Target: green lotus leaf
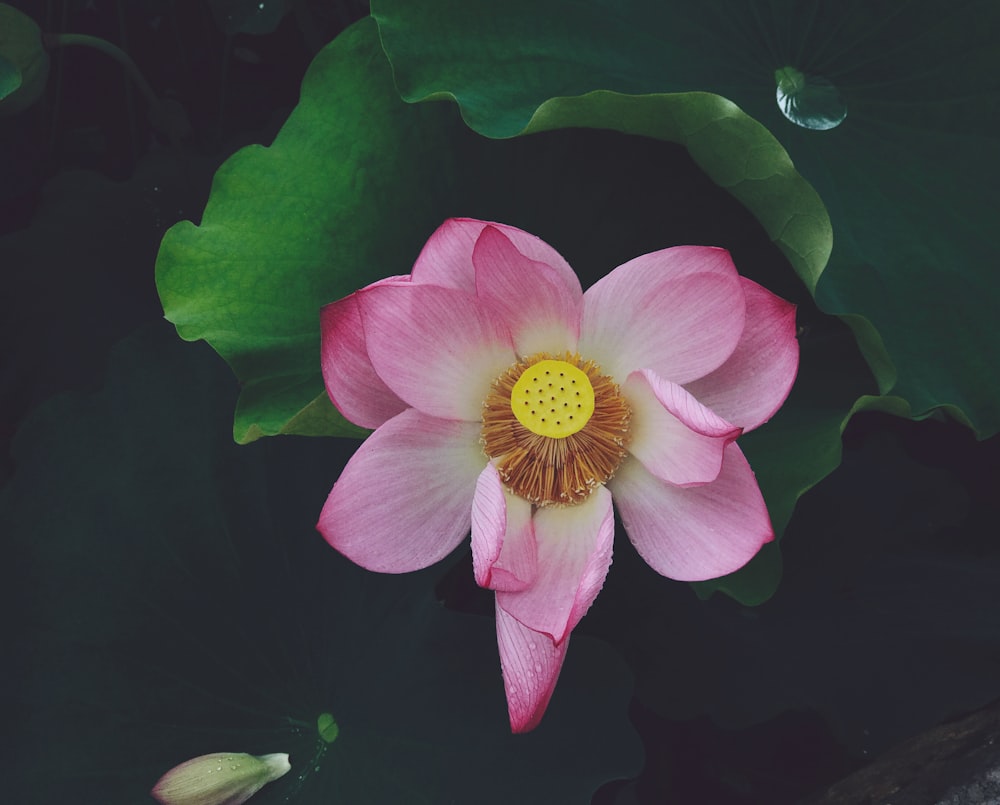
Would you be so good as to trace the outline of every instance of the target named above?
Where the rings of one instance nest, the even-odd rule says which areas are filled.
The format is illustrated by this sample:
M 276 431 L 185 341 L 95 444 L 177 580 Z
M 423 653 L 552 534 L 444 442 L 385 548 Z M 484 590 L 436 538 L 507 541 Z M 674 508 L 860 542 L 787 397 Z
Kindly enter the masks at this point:
M 0 56 L 0 100 L 10 95 L 18 89 L 22 83 L 22 78 L 20 70 L 8 60 Z
M 31 17 L 6 3 L 0 3 L 0 117 L 18 114 L 36 102 L 44 93 L 50 65 L 49 57 L 42 40 L 41 30 Z
M 702 105 L 719 104 L 708 92 L 727 97 L 771 131 L 828 208 L 835 238 L 829 264 L 820 276 L 807 273 L 790 257 L 824 311 L 846 317 L 877 378 L 881 395 L 896 398 L 865 404 L 924 418 L 937 408 L 956 414 L 984 437 L 1000 430 L 1000 340 L 992 323 L 1000 297 L 1000 276 L 993 268 L 992 231 L 1000 164 L 996 157 L 1000 82 L 992 33 L 1000 22 L 1000 6 L 985 0 L 973 0 L 944 8 L 928 1 L 889 6 L 819 0 L 723 4 L 645 0 L 534 3 L 522 0 L 499 4 L 478 0 L 373 0 L 372 9 L 402 97 L 410 101 L 454 97 L 470 127 L 491 137 L 507 137 L 560 124 L 566 96 L 584 96 L 598 90 L 634 95 L 699 92 Z M 705 133 L 710 142 L 695 159 L 717 180 L 727 172 L 719 163 L 744 160 L 750 170 L 760 153 L 738 128 Z M 768 229 L 781 198 L 741 198 Z M 567 117 L 565 125 L 601 125 L 633 130 L 610 113 Z M 700 146 L 700 131 L 680 141 Z M 680 94 L 676 104 L 698 103 Z
M 523 133 L 573 127 L 608 129 L 682 144 L 708 176 L 754 212 L 773 241 L 779 246 L 808 287 L 813 290 L 827 262 L 832 245 L 832 231 L 826 210 L 812 187 L 796 172 L 787 154 L 768 131 L 724 98 L 706 93 L 633 96 L 596 90 L 576 98 L 560 98 L 547 101 L 538 108 Z
M 20 703 L 6 723 L 17 736 L 17 760 L 5 784 L 10 801 L 142 803 L 159 776 L 182 761 L 210 752 L 290 753 L 292 771 L 254 796 L 253 803 L 358 803 L 526 802 L 587 801 L 602 783 L 639 772 L 642 747 L 626 715 L 633 682 L 624 662 L 604 642 L 576 636 L 546 718 L 534 733 L 510 734 L 492 619 L 448 611 L 431 594 L 439 568 L 403 576 L 367 573 L 333 551 L 314 531 L 315 515 L 348 453 L 331 440 L 270 440 L 245 448 L 231 443 L 225 428 L 236 391 L 231 375 L 209 349 L 185 346 L 161 323 L 123 341 L 112 353 L 106 383 L 97 393 L 70 393 L 51 399 L 29 416 L 14 441 L 16 472 L 0 497 L 0 523 L 10 558 L 17 560 L 19 583 L 7 593 L 20 618 L 7 635 Z
M 357 436 L 362 431 L 344 420 L 328 402 L 319 373 L 319 307 L 392 273 L 405 273 L 422 241 L 441 221 L 433 205 L 418 203 L 419 193 L 437 185 L 446 145 L 443 110 L 408 107 L 394 94 L 385 58 L 373 42 L 372 24 L 354 27 L 318 55 L 304 81 L 301 101 L 270 147 L 250 146 L 236 153 L 217 172 L 201 223 L 181 222 L 165 235 L 156 263 L 156 281 L 166 315 L 184 339 L 206 339 L 229 363 L 243 384 L 234 430 L 237 442 L 280 433 Z

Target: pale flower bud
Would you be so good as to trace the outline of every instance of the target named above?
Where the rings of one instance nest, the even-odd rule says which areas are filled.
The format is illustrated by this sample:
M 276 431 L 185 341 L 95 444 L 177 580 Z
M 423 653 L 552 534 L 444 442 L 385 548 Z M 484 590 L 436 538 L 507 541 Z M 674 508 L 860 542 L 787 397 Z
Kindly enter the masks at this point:
M 214 753 L 200 756 L 180 764 L 163 775 L 151 792 L 154 798 L 163 805 L 241 805 L 268 783 L 281 777 L 290 770 L 289 755 L 284 753 L 255 756 L 243 753 Z

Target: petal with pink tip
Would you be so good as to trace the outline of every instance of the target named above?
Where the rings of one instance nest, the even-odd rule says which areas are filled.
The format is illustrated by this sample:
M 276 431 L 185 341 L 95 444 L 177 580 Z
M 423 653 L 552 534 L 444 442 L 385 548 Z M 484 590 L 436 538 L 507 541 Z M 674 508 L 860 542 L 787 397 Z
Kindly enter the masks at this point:
M 725 421 L 703 405 L 680 385 L 664 380 L 649 370 L 639 370 L 630 375 L 621 389 L 632 410 L 629 450 L 654 476 L 679 486 L 692 486 L 714 481 L 721 471 L 725 446 L 740 435 L 741 429 Z
M 531 506 L 526 500 L 506 492 L 494 464 L 488 463 L 477 481 L 472 513 L 471 539 L 475 579 L 479 586 L 490 589 L 510 591 L 523 589 L 534 579 L 537 565 L 537 555 L 531 516 Z
M 744 326 L 746 307 L 742 284 L 726 250 L 697 246 L 679 246 L 644 255 L 618 267 L 586 291 L 578 350 L 580 354 L 596 362 L 621 384 L 633 370 L 649 368 L 663 378 L 683 384 L 704 376 L 721 366 L 735 349 Z
M 476 482 L 486 460 L 480 449 L 478 424 L 433 418 L 414 409 L 408 409 L 378 428 L 358 449 L 344 469 L 325 503 L 317 527 L 326 540 L 336 549 L 361 566 L 374 571 L 398 573 L 422 569 L 442 559 L 461 542 L 470 529 L 472 505 Z
M 714 578 L 734 572 L 748 562 L 764 544 L 774 538 L 771 522 L 754 475 L 737 443 L 726 445 L 722 469 L 717 479 L 709 484 L 688 488 L 675 487 L 653 476 L 639 461 L 627 459 L 609 483 L 625 529 L 634 546 L 652 568 L 662 575 L 676 580 L 693 581 Z
M 402 285 L 382 285 L 366 288 L 357 294 L 369 356 L 373 366 L 385 385 L 410 405 L 432 416 L 481 422 L 483 403 L 494 380 L 514 363 L 516 358 L 509 331 L 496 313 L 475 297 L 453 289 L 409 283 Z
M 559 676 L 569 642 L 569 636 L 557 646 L 548 635 L 533 631 L 503 610 L 497 601 L 496 611 L 497 639 L 506 694 L 511 728 L 514 733 L 528 732 L 538 725 L 547 707 Z
M 331 400 L 344 417 L 361 427 L 376 428 L 409 406 L 385 385 L 374 370 L 368 355 L 356 293 L 321 308 L 321 366 L 326 388 Z
M 521 357 L 544 351 L 551 353 L 575 351 L 579 333 L 582 293 L 578 289 L 570 292 L 561 284 L 555 270 L 544 263 L 526 258 L 514 245 L 508 237 L 495 227 L 486 226 L 477 241 L 472 256 L 476 272 L 476 294 L 499 312 L 511 331 L 517 352 Z
M 706 405 L 727 419 L 743 427 L 745 431 L 752 430 L 770 419 L 787 398 L 797 374 L 799 351 L 796 335 L 795 306 L 748 279 L 741 277 L 747 301 L 747 319 L 741 339 L 729 359 L 712 373 L 687 385 L 688 390 Z
M 542 507 L 535 512 L 533 519 L 537 549 L 537 573 L 532 584 L 518 592 L 497 592 L 497 604 L 528 628 L 549 635 L 557 644 L 564 640 L 590 607 L 602 587 L 611 563 L 614 524 L 611 494 L 601 485 L 585 502 L 569 507 Z
M 578 277 L 562 256 L 553 248 L 536 236 L 510 225 L 465 218 L 454 218 L 446 221 L 431 235 L 414 264 L 411 275 L 414 282 L 454 288 L 475 294 L 475 272 L 472 260 L 473 250 L 480 235 L 487 226 L 495 228 L 508 237 L 521 254 L 534 261 L 544 263 L 554 270 L 558 284 L 569 293 L 575 292 L 578 296 L 582 292 Z

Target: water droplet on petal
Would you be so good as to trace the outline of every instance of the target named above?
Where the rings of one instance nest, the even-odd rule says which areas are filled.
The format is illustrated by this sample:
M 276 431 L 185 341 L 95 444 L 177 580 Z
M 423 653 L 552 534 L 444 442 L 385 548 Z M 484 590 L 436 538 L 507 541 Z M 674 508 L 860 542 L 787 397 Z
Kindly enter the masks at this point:
M 542 667 L 541 663 L 536 663 L 535 666 L 535 671 L 539 673 L 541 673 L 542 669 Z
M 847 109 L 838 89 L 832 82 L 820 76 L 808 75 L 795 68 L 785 67 L 775 71 L 775 79 L 777 84 L 776 97 L 778 106 L 784 116 L 794 124 L 807 129 L 820 131 L 834 128 L 844 121 L 847 115 Z

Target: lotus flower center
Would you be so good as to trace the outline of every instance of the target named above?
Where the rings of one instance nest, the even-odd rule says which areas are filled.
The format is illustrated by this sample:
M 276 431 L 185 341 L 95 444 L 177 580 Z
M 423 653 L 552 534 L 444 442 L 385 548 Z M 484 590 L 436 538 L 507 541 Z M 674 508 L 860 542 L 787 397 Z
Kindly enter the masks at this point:
M 603 374 L 595 363 L 568 353 L 561 358 L 540 353 L 518 362 L 496 379 L 484 404 L 482 438 L 484 452 L 491 459 L 508 490 L 538 506 L 575 504 L 587 499 L 594 490 L 611 478 L 627 453 L 631 410 L 613 379 Z
M 595 398 L 593 386 L 585 373 L 573 364 L 560 360 L 545 359 L 538 362 L 522 373 L 511 391 L 511 406 L 516 419 L 533 433 L 552 438 L 561 439 L 579 431 L 585 426 L 594 412 Z

